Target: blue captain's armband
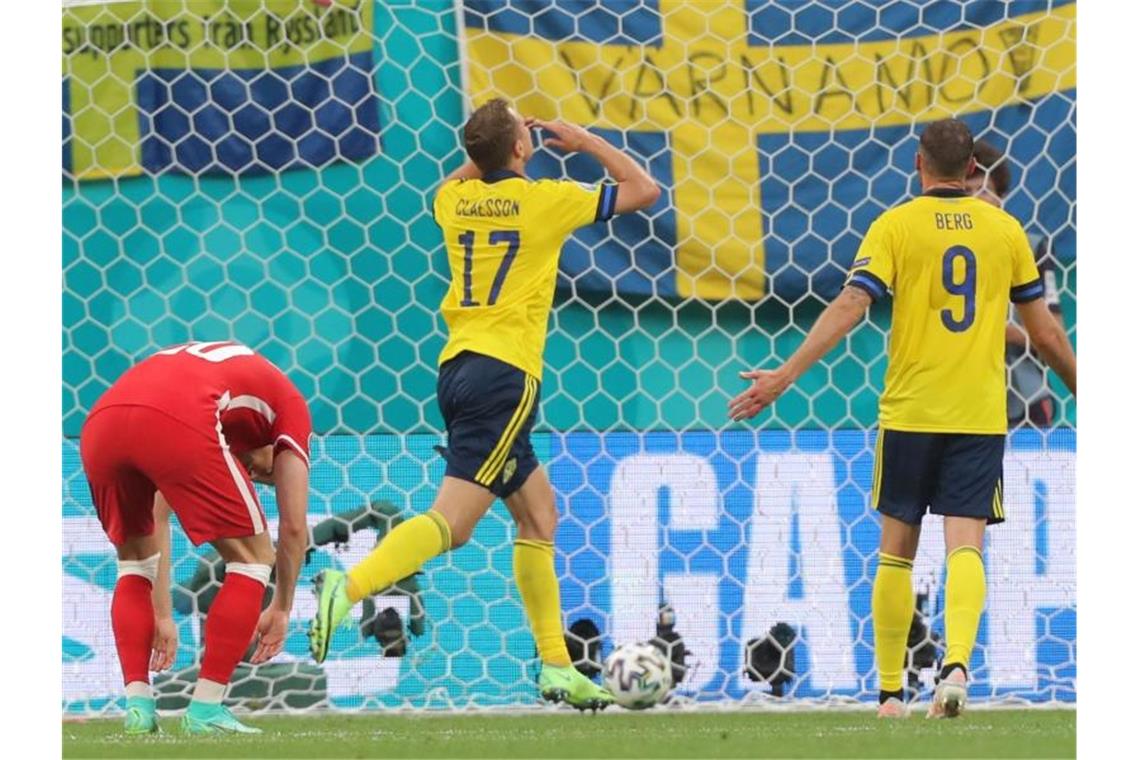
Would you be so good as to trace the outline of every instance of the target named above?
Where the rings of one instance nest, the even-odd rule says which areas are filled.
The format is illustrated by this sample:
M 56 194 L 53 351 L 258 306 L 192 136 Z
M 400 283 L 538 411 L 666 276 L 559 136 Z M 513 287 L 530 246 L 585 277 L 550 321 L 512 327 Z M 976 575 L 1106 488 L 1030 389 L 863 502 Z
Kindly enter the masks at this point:
M 888 291 L 888 287 L 879 277 L 865 270 L 861 270 L 853 273 L 849 278 L 846 284 L 850 286 L 858 287 L 868 293 L 873 300 L 877 300 L 886 295 Z
M 1028 283 L 1011 288 L 1010 293 L 1010 300 L 1014 303 L 1024 303 L 1032 301 L 1045 295 L 1045 287 L 1042 280 L 1039 278 Z
M 613 217 L 616 208 L 617 186 L 612 184 L 603 184 L 600 190 L 595 218 L 594 222 L 606 221 Z

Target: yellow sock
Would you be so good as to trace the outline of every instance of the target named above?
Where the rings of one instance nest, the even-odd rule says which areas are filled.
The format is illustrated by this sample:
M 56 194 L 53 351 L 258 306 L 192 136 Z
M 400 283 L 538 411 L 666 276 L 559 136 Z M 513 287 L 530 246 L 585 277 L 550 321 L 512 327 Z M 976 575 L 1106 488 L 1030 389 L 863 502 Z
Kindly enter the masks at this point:
M 906 655 L 906 645 L 914 614 L 914 595 L 912 583 L 913 561 L 881 552 L 873 586 L 872 610 L 875 656 L 882 691 L 893 692 L 903 689 L 903 673 Z
M 558 581 L 554 569 L 554 548 L 552 542 L 519 539 L 515 541 L 513 561 L 514 576 L 522 598 L 541 659 L 546 664 L 559 667 L 570 666 L 571 662 L 564 638 Z
M 947 650 L 943 665 L 959 664 L 968 669 L 986 596 L 986 582 L 983 561 L 979 549 L 965 545 L 951 552 L 947 559 L 945 622 L 947 641 Z
M 349 598 L 354 604 L 367 596 L 385 589 L 402 579 L 416 572 L 426 561 L 447 551 L 451 546 L 451 533 L 447 522 L 438 512 L 429 511 L 398 524 L 365 559 L 349 570 L 346 591 Z

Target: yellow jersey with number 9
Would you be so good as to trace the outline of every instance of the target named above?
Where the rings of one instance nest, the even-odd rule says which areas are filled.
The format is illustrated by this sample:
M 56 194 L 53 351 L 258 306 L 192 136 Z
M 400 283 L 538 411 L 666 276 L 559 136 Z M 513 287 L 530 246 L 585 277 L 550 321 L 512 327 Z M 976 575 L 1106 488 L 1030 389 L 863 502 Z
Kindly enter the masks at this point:
M 529 180 L 510 171 L 496 171 L 478 179 L 448 181 L 439 189 L 434 202 L 434 217 L 443 232 L 451 274 L 450 285 L 440 307 L 450 334 L 438 361 L 442 364 L 465 350 L 487 355 L 516 367 L 541 381 L 542 359 L 561 248 L 574 229 L 613 217 L 617 188 L 613 184 L 585 185 L 569 180 Z
M 847 285 L 860 287 L 876 299 L 894 291 L 886 380 L 879 408 L 879 427 L 889 430 L 938 433 L 1005 434 L 1007 427 L 1006 408 L 1005 331 L 1010 302 L 1026 302 L 1043 296 L 1044 290 L 1027 236 L 1019 222 L 1004 211 L 959 190 L 937 189 L 885 212 L 872 224 L 854 260 Z

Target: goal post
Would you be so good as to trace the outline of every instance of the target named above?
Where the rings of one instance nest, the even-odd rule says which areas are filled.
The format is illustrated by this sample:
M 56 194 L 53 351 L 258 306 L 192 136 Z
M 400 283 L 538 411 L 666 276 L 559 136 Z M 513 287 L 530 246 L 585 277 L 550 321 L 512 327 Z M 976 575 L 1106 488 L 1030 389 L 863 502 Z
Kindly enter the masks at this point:
M 576 648 L 598 658 L 624 643 L 678 635 L 688 653 L 675 701 L 737 706 L 762 701 L 832 703 L 876 697 L 869 601 L 879 530 L 869 497 L 877 410 L 890 323 L 885 303 L 753 425 L 729 424 L 726 401 L 742 388 L 737 372 L 787 358 L 842 282 L 871 220 L 916 192 L 913 156 L 924 123 L 955 114 L 1006 157 L 1012 178 L 1004 203 L 1049 261 L 1065 325 L 1075 337 L 1075 4 L 1071 2 L 850 2 L 610 0 L 266 0 L 66 2 L 62 11 L 64 712 L 93 715 L 121 709 L 121 682 L 107 613 L 116 564 L 94 513 L 78 457 L 78 433 L 91 404 L 128 366 L 162 347 L 190 340 L 239 339 L 281 367 L 309 399 L 315 425 L 310 522 L 315 543 L 301 579 L 360 560 L 393 523 L 428 508 L 442 474 L 442 422 L 434 399 L 436 359 L 446 337 L 438 306 L 447 285 L 447 261 L 431 211 L 431 189 L 463 159 L 459 131 L 470 106 L 505 96 L 525 114 L 578 121 L 644 162 L 665 191 L 653 209 L 579 231 L 563 249 L 534 444 L 556 491 L 560 516 L 556 556 L 566 628 L 598 634 Z M 338 633 L 323 667 L 308 659 L 305 628 L 315 602 L 301 588 L 284 653 L 269 666 L 239 669 L 230 696 L 250 710 L 509 707 L 535 705 L 535 649 L 511 575 L 511 518 L 497 505 L 465 545 L 353 614 L 358 630 Z M 1031 392 L 1055 398 L 1051 425 L 1012 432 L 1006 458 L 1006 520 L 987 540 L 988 599 L 972 669 L 972 698 L 1054 704 L 1075 702 L 1075 404 L 1054 377 Z M 184 705 L 197 668 L 202 620 L 216 587 L 216 559 L 174 530 L 175 615 L 181 641 L 174 672 L 159 676 L 160 708 Z M 911 685 L 926 690 L 943 643 L 941 525 L 929 520 L 914 570 L 920 612 L 913 632 Z M 598 182 L 603 171 L 592 159 L 538 150 L 532 174 Z M 260 493 L 275 530 L 273 493 Z

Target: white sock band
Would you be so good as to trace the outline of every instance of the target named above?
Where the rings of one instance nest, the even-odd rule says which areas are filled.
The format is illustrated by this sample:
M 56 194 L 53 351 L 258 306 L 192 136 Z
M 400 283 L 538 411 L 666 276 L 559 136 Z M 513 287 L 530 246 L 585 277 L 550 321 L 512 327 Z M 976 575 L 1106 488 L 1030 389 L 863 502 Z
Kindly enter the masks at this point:
M 262 564 L 231 562 L 225 565 L 227 575 L 232 573 L 246 576 L 259 582 L 264 586 L 268 585 L 272 570 L 271 566 Z
M 224 696 L 227 685 L 204 679 L 199 679 L 196 684 L 192 697 L 193 701 L 216 704 L 221 702 Z
M 145 578 L 153 585 L 156 581 L 161 554 L 157 553 L 152 556 L 142 560 L 118 560 L 118 579 L 128 575 L 137 575 Z
M 125 685 L 125 695 L 129 698 L 134 697 L 153 698 L 153 693 L 149 682 L 135 681 Z

